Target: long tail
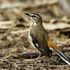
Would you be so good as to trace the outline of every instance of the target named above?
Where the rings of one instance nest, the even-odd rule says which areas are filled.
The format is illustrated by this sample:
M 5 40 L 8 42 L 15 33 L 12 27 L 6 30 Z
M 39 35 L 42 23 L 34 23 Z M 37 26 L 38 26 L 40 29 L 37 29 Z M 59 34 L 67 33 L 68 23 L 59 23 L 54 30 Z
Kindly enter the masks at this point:
M 70 60 L 64 53 L 57 49 L 53 49 L 61 59 L 65 61 L 69 66 L 70 64 Z
M 58 48 L 60 47 L 56 46 L 56 45 L 50 38 L 48 41 L 48 47 L 52 50 L 56 52 L 59 57 L 63 60 L 69 65 L 70 65 L 70 59 L 59 49 Z

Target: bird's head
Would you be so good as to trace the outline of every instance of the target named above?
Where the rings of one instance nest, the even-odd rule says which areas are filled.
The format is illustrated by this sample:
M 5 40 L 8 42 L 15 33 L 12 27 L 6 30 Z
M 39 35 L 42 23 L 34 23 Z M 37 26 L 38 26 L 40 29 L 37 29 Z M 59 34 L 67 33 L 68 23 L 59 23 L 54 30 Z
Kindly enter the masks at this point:
M 39 25 L 37 24 L 42 25 L 42 19 L 40 15 L 36 13 L 24 13 L 27 15 L 31 18 L 31 22 L 32 20 L 34 25 Z

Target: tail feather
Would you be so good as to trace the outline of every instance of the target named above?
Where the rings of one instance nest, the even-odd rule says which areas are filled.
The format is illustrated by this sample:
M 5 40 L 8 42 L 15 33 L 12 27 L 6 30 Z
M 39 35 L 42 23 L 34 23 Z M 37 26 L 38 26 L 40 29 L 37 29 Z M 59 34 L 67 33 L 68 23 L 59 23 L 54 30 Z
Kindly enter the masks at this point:
M 70 60 L 64 53 L 57 49 L 53 49 L 61 59 L 65 61 L 69 66 L 70 64 Z

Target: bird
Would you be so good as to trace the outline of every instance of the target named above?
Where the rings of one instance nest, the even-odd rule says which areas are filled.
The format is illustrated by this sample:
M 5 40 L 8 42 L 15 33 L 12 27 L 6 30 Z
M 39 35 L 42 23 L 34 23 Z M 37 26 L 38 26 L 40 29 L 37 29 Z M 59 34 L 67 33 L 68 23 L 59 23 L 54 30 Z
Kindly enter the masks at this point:
M 31 39 L 31 43 L 44 55 L 48 57 L 51 57 L 52 55 L 52 51 L 54 51 L 63 61 L 69 65 L 70 65 L 70 59 L 69 59 L 67 55 L 66 57 L 66 53 L 65 55 L 63 51 L 62 53 L 62 50 L 49 38 L 48 33 L 45 29 L 43 25 L 42 17 L 37 13 L 25 13 L 26 15 L 30 17 L 31 21 L 31 23 L 29 31 L 29 35 Z

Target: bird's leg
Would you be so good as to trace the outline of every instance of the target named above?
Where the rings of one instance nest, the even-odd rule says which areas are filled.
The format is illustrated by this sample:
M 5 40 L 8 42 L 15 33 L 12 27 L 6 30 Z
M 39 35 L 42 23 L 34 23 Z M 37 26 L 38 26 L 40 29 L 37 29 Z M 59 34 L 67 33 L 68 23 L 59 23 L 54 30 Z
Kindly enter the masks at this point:
M 33 43 L 37 49 L 40 51 L 39 56 L 36 58 L 36 61 L 35 64 L 37 64 L 37 62 L 40 62 L 43 61 L 43 63 L 45 63 L 45 61 L 43 59 L 45 59 L 46 56 L 43 56 L 44 54 L 41 52 L 41 49 L 40 49 L 39 45 L 36 44 L 36 41 L 33 41 Z M 43 56 L 42 58 L 41 56 Z M 47 63 L 48 64 L 48 62 Z M 41 58 L 40 57 L 41 57 Z
M 52 55 L 52 50 L 49 50 L 49 54 L 51 58 Z

